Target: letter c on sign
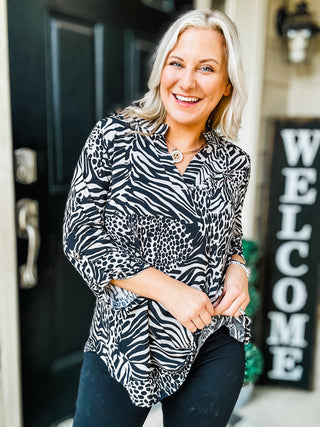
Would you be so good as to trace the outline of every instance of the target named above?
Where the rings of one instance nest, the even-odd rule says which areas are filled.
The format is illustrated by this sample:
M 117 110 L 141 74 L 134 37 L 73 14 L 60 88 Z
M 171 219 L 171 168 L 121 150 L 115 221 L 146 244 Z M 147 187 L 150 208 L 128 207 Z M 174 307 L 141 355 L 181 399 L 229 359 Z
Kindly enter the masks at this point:
M 299 253 L 300 257 L 305 258 L 309 255 L 309 246 L 307 242 L 297 241 L 289 241 L 282 244 L 277 250 L 275 260 L 278 270 L 285 275 L 290 276 L 301 276 L 307 273 L 309 269 L 306 264 L 302 264 L 296 267 L 291 265 L 290 260 L 291 253 L 295 250 Z

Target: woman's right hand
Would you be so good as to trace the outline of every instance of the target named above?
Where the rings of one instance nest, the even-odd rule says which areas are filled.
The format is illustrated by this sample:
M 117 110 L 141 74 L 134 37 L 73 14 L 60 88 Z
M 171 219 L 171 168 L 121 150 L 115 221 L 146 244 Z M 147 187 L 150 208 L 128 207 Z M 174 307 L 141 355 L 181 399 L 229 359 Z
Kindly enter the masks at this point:
M 159 302 L 161 302 L 170 313 L 174 317 L 185 327 L 190 331 L 194 332 L 198 329 L 202 329 L 211 323 L 211 319 L 214 314 L 214 308 L 208 296 L 200 290 L 191 287 L 179 281 L 175 281 L 171 288 L 164 295 Z
M 214 308 L 208 296 L 200 290 L 191 287 L 182 282 L 172 278 L 164 273 L 152 267 L 150 267 L 134 276 L 127 279 L 118 280 L 116 279 L 111 280 L 111 283 L 133 292 L 141 296 L 155 300 L 162 304 L 172 316 L 176 318 L 180 323 L 190 331 L 194 332 L 198 329 L 202 329 L 211 323 L 211 318 L 214 314 Z

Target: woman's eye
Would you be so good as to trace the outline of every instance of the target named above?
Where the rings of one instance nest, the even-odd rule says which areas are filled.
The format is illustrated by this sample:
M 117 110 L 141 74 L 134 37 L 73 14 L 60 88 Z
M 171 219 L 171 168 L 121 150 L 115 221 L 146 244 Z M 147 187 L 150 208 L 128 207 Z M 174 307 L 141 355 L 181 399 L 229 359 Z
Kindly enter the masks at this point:
M 210 73 L 210 72 L 214 72 L 214 69 L 210 66 L 202 66 L 201 69 L 202 71 Z
M 182 64 L 178 63 L 180 62 L 173 61 L 168 64 L 174 67 L 178 68 L 182 67 Z

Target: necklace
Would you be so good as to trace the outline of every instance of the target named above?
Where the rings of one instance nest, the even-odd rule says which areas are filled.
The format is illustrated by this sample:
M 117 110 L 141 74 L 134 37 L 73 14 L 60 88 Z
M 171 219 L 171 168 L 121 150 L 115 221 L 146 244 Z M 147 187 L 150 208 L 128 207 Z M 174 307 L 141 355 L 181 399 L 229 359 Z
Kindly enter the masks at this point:
M 193 150 L 182 152 L 175 147 L 174 146 L 169 140 L 166 136 L 165 138 L 166 142 L 172 147 L 173 147 L 173 151 L 170 153 L 174 163 L 179 163 L 184 159 L 184 155 L 189 154 L 196 153 L 200 151 L 203 147 L 207 145 L 207 142 L 205 141 L 197 148 Z

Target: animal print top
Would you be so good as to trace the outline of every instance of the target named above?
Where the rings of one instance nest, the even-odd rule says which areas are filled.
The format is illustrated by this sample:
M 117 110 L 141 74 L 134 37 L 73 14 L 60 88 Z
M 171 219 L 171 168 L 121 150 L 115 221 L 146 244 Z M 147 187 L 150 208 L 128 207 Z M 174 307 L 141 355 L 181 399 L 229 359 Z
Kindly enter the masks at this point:
M 64 232 L 64 250 L 67 257 L 82 276 L 96 296 L 96 304 L 89 337 L 84 350 L 96 352 L 105 363 L 109 373 L 127 389 L 134 405 L 147 407 L 176 391 L 184 381 L 205 339 L 224 324 L 229 329 L 230 335 L 241 342 L 249 342 L 249 317 L 214 316 L 210 325 L 194 333 L 187 330 L 159 303 L 110 284 L 110 279 L 124 279 L 136 275 L 151 266 L 189 285 L 204 291 L 213 302 L 222 294 L 226 265 L 233 254 L 242 255 L 241 212 L 250 172 L 249 156 L 236 145 L 225 140 L 212 131 L 206 133 L 207 146 L 194 156 L 184 174 L 180 175 L 167 149 L 164 137 L 168 127 L 164 123 L 154 133 L 150 133 L 150 123 L 142 120 L 128 121 L 117 115 L 112 115 L 97 123 L 85 144 L 74 174 L 65 213 Z

